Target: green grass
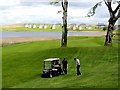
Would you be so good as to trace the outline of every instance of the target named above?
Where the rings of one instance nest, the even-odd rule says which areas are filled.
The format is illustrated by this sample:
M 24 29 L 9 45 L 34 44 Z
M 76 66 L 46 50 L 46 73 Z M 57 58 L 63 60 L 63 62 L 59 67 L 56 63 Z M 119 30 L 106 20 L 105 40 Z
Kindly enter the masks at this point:
M 103 47 L 104 41 L 103 37 L 95 37 L 91 38 L 81 37 L 69 37 L 68 46 L 69 47 L 63 48 L 60 47 L 60 41 L 44 41 L 30 42 L 12 45 L 13 46 L 3 47 L 2 57 L 3 57 L 2 63 L 3 65 L 3 87 L 6 88 L 10 87 L 19 88 L 117 88 L 118 86 L 118 51 L 117 42 L 113 41 L 114 46 L 112 47 Z M 69 66 L 68 71 L 68 75 L 63 75 L 51 78 L 42 78 L 41 79 L 40 74 L 42 74 L 43 68 L 43 60 L 47 58 L 51 58 L 54 57 L 58 57 L 62 60 L 64 57 L 68 60 Z M 76 70 L 75 61 L 73 61 L 74 56 L 80 59 L 81 61 L 81 69 L 82 75 L 80 76 L 76 76 Z

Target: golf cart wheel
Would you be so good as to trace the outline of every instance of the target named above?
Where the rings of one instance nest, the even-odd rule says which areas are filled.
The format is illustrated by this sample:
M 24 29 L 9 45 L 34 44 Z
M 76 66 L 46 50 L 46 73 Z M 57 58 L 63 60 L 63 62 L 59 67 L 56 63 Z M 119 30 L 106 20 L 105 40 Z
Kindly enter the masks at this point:
M 49 77 L 52 78 L 53 77 L 51 73 Z

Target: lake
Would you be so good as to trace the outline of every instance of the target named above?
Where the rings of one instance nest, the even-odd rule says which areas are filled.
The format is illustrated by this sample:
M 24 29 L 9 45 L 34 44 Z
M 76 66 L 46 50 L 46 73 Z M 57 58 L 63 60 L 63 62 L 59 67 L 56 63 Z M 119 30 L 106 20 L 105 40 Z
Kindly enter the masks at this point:
M 62 33 L 63 32 L 57 32 L 59 31 L 55 32 L 49 32 L 37 31 L 39 32 L 35 31 L 37 32 L 32 31 L 28 32 L 30 31 L 15 31 L 17 32 L 13 31 L 12 32 L 10 31 L 5 31 L 1 32 L 0 30 L 0 34 L 2 34 L 2 37 L 0 37 L 1 38 L 8 38 L 21 37 L 61 37 Z M 75 36 L 88 35 L 105 35 L 105 33 L 99 32 L 84 32 L 76 31 L 74 32 L 68 32 L 68 36 Z

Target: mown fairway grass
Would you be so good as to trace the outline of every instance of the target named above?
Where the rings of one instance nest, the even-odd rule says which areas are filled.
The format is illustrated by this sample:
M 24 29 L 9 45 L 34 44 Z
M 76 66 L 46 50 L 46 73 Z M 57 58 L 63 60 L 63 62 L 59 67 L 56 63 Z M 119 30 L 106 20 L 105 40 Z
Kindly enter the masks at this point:
M 112 47 L 107 47 L 103 46 L 104 41 L 103 37 L 99 37 L 95 38 L 95 37 L 91 38 L 81 37 L 69 37 L 68 46 L 69 47 L 63 48 L 60 47 L 60 41 L 46 41 L 32 42 L 17 44 L 11 46 L 3 47 L 3 51 L 2 55 L 3 59 L 2 63 L 3 65 L 3 88 L 13 87 L 16 88 L 117 88 L 118 86 L 118 51 L 117 42 L 114 42 L 114 46 Z M 51 78 L 41 78 L 41 76 L 43 69 L 43 60 L 47 58 L 53 58 L 58 56 L 61 60 L 65 57 L 68 61 L 69 65 L 68 71 L 68 75 L 63 75 Z M 73 61 L 74 56 L 80 59 L 81 61 L 81 69 L 82 75 L 80 76 L 76 76 L 76 70 L 75 61 Z

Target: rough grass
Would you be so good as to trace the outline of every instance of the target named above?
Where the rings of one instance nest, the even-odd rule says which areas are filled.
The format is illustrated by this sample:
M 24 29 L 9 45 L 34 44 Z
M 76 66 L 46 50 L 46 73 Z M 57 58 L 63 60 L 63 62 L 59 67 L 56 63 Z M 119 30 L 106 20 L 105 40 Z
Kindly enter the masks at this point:
M 3 55 L 2 53 L 3 59 L 3 87 L 6 88 L 10 87 L 19 88 L 117 88 L 118 86 L 118 51 L 117 42 L 113 42 L 115 46 L 111 47 L 104 47 L 103 44 L 103 39 L 98 38 L 84 39 L 82 36 L 82 39 L 76 37 L 76 40 L 70 40 L 68 42 L 68 47 L 64 48 L 60 48 L 60 41 L 48 41 L 32 42 L 17 44 L 11 46 L 5 47 L 3 47 Z M 64 57 L 68 60 L 69 66 L 68 71 L 68 75 L 62 75 L 57 77 L 49 78 L 41 78 L 40 75 L 42 74 L 43 68 L 43 60 L 47 58 L 51 58 L 53 57 L 58 57 L 62 60 Z M 74 56 L 80 59 L 81 61 L 81 69 L 82 75 L 80 76 L 76 76 L 76 70 L 75 61 L 73 61 Z M 69 38 L 74 38 L 75 39 L 75 37 Z

